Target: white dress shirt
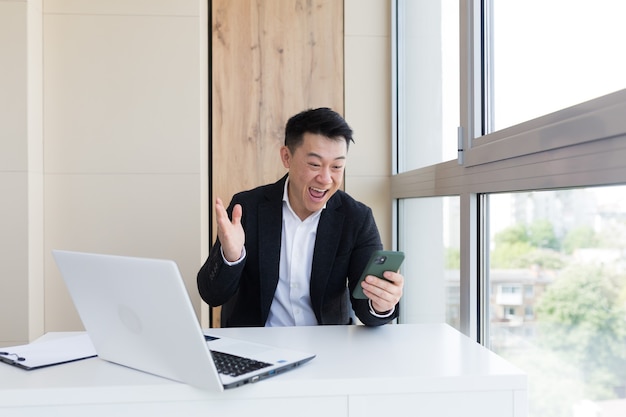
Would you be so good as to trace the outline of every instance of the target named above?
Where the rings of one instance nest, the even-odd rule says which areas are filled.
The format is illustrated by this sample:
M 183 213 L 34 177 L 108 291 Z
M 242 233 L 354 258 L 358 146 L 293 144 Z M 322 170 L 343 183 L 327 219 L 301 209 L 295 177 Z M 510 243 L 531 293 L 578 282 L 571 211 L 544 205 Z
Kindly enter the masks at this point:
M 283 217 L 279 277 L 279 281 L 270 310 L 268 318 L 265 325 L 269 327 L 274 326 L 296 326 L 317 325 L 318 323 L 311 304 L 310 293 L 310 280 L 314 247 L 317 229 L 322 211 L 325 207 L 309 216 L 303 222 L 294 212 L 289 202 L 287 188 L 290 179 L 286 180 L 283 198 Z

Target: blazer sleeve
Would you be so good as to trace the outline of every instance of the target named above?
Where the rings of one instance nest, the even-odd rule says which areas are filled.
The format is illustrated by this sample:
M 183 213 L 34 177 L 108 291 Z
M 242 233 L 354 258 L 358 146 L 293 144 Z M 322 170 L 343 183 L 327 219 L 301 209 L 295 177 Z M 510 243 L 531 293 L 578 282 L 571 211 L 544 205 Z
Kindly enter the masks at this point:
M 386 324 L 397 318 L 399 313 L 399 305 L 396 305 L 392 316 L 382 318 L 373 315 L 370 310 L 368 299 L 356 299 L 352 296 L 352 292 L 358 283 L 358 281 L 372 253 L 378 249 L 382 249 L 379 232 L 374 219 L 371 209 L 368 208 L 363 224 L 359 231 L 356 245 L 352 253 L 348 281 L 348 285 L 351 304 L 357 318 L 366 326 L 378 326 Z
M 204 301 L 212 307 L 221 306 L 234 296 L 238 289 L 240 281 L 246 262 L 246 258 L 236 265 L 229 265 L 224 262 L 221 251 L 221 244 L 218 237 L 210 250 L 209 255 L 206 261 L 199 271 L 197 277 L 197 284 L 200 296 Z M 234 199 L 226 210 L 230 218 L 232 214 L 232 209 L 235 204 Z
M 224 304 L 235 295 L 239 286 L 239 282 L 245 265 L 246 259 L 238 264 L 230 266 L 225 263 L 222 257 L 220 241 L 216 240 L 205 263 L 198 272 L 197 279 L 197 284 L 200 296 L 204 301 L 212 307 L 216 307 Z

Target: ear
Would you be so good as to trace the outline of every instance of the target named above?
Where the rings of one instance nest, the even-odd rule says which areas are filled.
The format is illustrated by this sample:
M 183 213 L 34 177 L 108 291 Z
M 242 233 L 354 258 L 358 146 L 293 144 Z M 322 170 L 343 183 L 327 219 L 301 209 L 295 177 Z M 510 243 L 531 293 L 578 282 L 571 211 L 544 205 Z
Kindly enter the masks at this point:
M 288 147 L 283 145 L 280 149 L 280 154 L 281 160 L 285 168 L 289 169 L 290 167 L 291 154 Z

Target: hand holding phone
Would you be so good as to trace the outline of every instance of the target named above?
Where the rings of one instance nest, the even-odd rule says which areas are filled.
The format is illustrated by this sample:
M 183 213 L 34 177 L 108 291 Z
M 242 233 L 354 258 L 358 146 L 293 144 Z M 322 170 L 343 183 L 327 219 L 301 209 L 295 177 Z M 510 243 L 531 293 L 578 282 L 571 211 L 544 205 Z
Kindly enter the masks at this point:
M 384 279 L 383 274 L 386 271 L 390 271 L 397 272 L 399 269 L 404 259 L 404 253 L 399 251 L 386 251 L 378 250 L 373 253 L 368 262 L 352 294 L 355 299 L 367 299 L 367 296 L 363 292 L 361 283 L 365 280 L 366 276 L 371 275 Z

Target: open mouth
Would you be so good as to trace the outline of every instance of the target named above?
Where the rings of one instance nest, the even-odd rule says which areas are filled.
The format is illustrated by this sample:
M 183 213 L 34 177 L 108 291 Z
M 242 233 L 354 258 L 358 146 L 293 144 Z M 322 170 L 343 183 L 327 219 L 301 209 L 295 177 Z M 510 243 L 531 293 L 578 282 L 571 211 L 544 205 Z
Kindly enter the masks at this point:
M 320 189 L 312 187 L 309 187 L 309 194 L 315 199 L 321 199 L 324 197 L 328 190 Z

